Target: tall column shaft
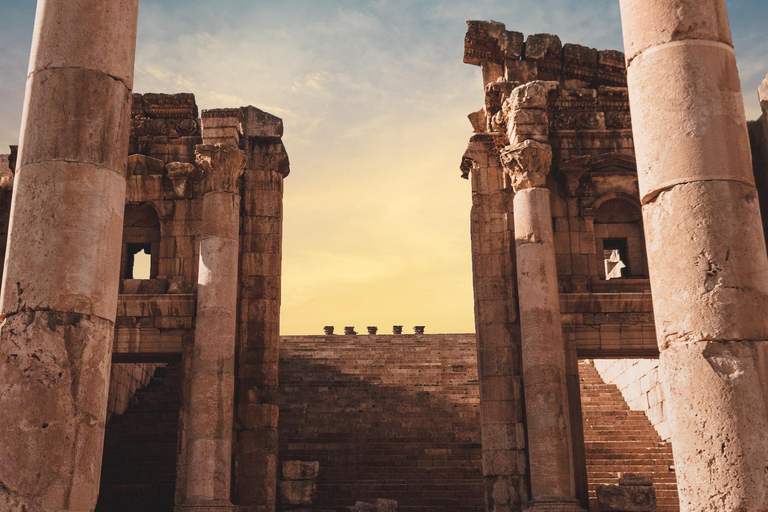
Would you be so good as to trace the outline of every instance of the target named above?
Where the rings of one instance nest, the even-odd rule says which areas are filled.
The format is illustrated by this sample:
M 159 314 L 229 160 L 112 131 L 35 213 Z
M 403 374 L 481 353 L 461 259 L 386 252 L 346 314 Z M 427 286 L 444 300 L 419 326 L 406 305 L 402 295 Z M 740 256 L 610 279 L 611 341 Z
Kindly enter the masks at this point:
M 557 83 L 534 81 L 515 88 L 503 106 L 507 119 L 507 132 L 510 144 L 501 152 L 501 160 L 515 194 L 513 203 L 520 319 L 522 339 L 522 362 L 531 492 L 528 508 L 543 511 L 581 511 L 580 502 L 576 498 L 566 365 L 566 351 L 562 328 L 550 196 L 546 184 L 552 161 L 552 149 L 548 144 L 548 120 L 546 110 L 549 92 L 557 87 Z
M 768 419 L 766 384 L 768 373 L 768 262 L 750 159 L 750 149 L 738 75 L 724 0 L 621 0 L 621 9 L 628 68 L 628 81 L 647 248 L 663 380 L 668 409 L 682 511 L 768 511 L 768 477 L 766 472 Z
M 575 491 L 573 471 L 567 390 L 565 348 L 560 317 L 559 298 L 552 227 L 549 190 L 537 187 L 517 191 L 514 199 L 518 286 L 521 298 L 520 309 L 522 336 L 523 373 L 532 495 L 534 503 L 546 497 L 573 498 Z
M 234 374 L 239 236 L 240 197 L 237 193 L 236 182 L 244 163 L 243 153 L 233 146 L 218 145 L 198 145 L 196 149 L 197 162 L 205 174 L 206 193 L 203 197 L 200 258 L 198 277 L 196 327 L 188 378 L 188 410 L 185 436 L 187 444 L 187 483 L 184 503 L 180 510 L 196 510 L 209 512 L 228 511 L 235 509 L 230 501 L 234 388 Z
M 281 140 L 276 137 L 255 137 L 250 140 L 252 167 L 245 172 L 240 283 L 240 326 L 238 343 L 235 430 L 236 437 L 235 448 L 234 500 L 240 512 L 275 512 L 278 472 L 277 454 L 278 446 L 278 368 L 280 344 L 279 323 L 280 318 L 283 181 L 289 170 L 288 156 Z
M 0 370 L 0 509 L 11 511 L 91 511 L 95 507 L 99 485 L 112 344 L 117 301 L 123 211 L 138 0 L 46 0 L 38 3 L 20 138 L 20 143 L 1 296 Z

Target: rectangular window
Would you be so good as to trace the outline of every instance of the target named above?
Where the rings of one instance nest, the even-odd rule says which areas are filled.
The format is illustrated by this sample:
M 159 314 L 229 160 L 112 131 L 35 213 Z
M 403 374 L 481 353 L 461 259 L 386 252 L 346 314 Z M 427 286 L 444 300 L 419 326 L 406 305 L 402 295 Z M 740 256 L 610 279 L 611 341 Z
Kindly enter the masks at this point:
M 628 246 L 626 238 L 616 238 L 614 239 L 603 239 L 603 253 L 605 264 L 606 279 L 621 278 L 625 278 L 631 275 L 628 257 Z

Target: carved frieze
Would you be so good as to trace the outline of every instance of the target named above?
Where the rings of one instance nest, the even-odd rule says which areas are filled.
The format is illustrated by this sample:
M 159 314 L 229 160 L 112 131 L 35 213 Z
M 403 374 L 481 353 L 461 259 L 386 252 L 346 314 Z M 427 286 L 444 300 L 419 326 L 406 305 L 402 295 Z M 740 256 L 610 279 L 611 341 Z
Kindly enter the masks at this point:
M 598 130 L 606 128 L 606 120 L 604 112 L 571 112 L 567 113 L 556 113 L 550 123 L 550 130 L 576 130 L 580 129 L 591 130 Z

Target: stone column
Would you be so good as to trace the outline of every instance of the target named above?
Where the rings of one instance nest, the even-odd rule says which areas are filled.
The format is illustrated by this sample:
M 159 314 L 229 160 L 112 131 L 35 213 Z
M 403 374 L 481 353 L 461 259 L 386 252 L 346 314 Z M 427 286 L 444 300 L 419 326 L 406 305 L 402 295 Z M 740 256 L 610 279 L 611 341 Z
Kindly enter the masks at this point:
M 188 412 L 186 420 L 187 464 L 187 478 L 185 499 L 179 510 L 215 512 L 234 510 L 230 501 L 234 388 L 234 367 L 238 273 L 240 197 L 237 187 L 237 180 L 243 169 L 245 155 L 234 146 L 225 144 L 203 145 L 196 146 L 196 160 L 204 175 L 204 191 L 202 211 L 200 258 L 198 276 L 196 325 L 188 378 Z
M 0 363 L 0 511 L 91 511 L 95 507 L 99 486 L 112 346 L 117 300 L 136 29 L 138 0 L 46 0 L 38 3 L 23 116 L 1 300 Z
M 528 508 L 537 510 L 582 511 L 575 494 L 566 373 L 566 355 L 560 315 L 559 295 L 549 190 L 545 186 L 552 159 L 552 151 L 549 145 L 529 139 L 504 149 L 501 156 L 515 193 L 513 202 L 518 284 L 522 345 L 522 363 L 532 499 L 528 502 Z
M 280 340 L 279 332 L 281 279 L 283 189 L 284 179 L 289 173 L 289 159 L 281 139 L 283 132 L 283 120 L 252 107 L 243 107 L 243 131 L 251 163 L 243 175 L 244 194 L 239 303 L 240 311 L 237 357 L 237 386 L 236 390 L 234 499 L 238 512 L 272 512 L 276 509 L 278 429 L 279 409 L 277 405 Z
M 520 377 L 520 326 L 517 312 L 516 285 L 514 274 L 514 245 L 512 229 L 511 192 L 504 189 L 502 168 L 498 156 L 498 148 L 504 145 L 504 134 L 476 134 L 472 138 L 462 160 L 462 170 L 464 177 L 471 180 L 472 188 L 471 231 L 478 369 L 480 388 L 480 411 L 482 446 L 482 466 L 485 485 L 486 512 L 518 512 L 526 500 L 525 455 L 525 435 L 522 421 L 523 411 Z
M 621 0 L 621 8 L 639 182 L 664 391 L 666 395 L 681 507 L 685 511 L 724 510 L 764 511 L 768 502 L 768 442 L 768 389 L 768 262 L 750 159 L 750 148 L 739 80 L 724 0 Z

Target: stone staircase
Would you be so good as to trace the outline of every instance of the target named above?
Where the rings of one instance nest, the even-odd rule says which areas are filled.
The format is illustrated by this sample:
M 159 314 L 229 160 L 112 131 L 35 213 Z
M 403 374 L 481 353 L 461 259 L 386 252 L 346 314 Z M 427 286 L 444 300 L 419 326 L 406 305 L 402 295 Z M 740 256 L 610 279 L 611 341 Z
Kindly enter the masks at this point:
M 656 491 L 658 512 L 679 512 L 679 506 L 671 446 L 668 442 L 663 442 L 643 412 L 630 410 L 617 387 L 604 382 L 593 365 L 587 361 L 580 361 L 579 367 L 590 500 L 590 510 L 596 511 L 595 487 L 602 484 L 618 484 L 619 473 L 632 473 L 642 476 L 651 476 Z
M 313 511 L 341 511 L 358 501 L 375 502 L 378 497 L 398 500 L 398 510 L 417 512 L 449 511 L 456 512 L 478 512 L 484 510 L 484 487 L 481 469 L 477 373 L 474 335 L 387 336 L 383 335 L 289 337 L 283 339 L 280 364 L 280 460 L 319 460 L 318 492 Z
M 125 413 L 113 415 L 107 425 L 100 491 L 96 512 L 173 512 L 176 471 L 176 453 L 177 431 L 181 391 L 181 370 L 179 362 L 156 369 L 153 377 L 147 387 L 137 390 Z

